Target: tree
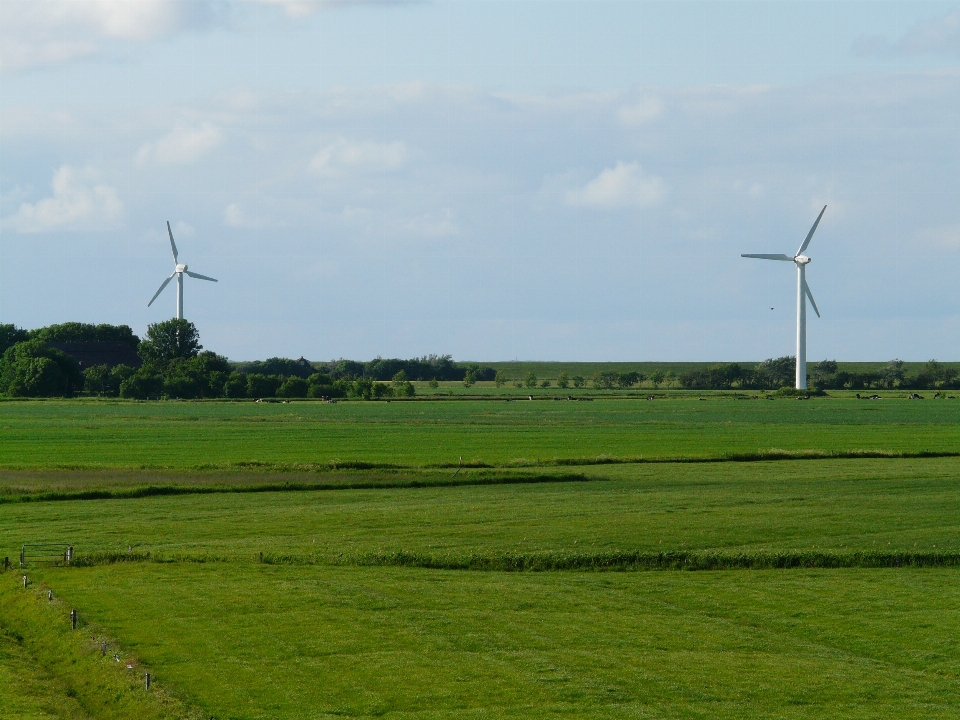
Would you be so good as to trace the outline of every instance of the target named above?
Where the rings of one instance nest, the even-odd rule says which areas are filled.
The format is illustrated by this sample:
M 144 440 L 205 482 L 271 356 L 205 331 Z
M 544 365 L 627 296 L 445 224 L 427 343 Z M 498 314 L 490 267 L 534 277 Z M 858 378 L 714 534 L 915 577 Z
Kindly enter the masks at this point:
M 7 349 L 0 360 L 0 392 L 18 396 L 59 396 L 68 397 L 83 388 L 84 378 L 75 360 L 64 353 L 48 346 L 43 340 L 36 339 L 17 343 Z
M 407 378 L 405 371 L 401 369 L 393 376 L 392 381 L 394 395 L 398 397 L 411 397 L 415 395 L 415 388 Z
M 594 387 L 598 389 L 612 389 L 618 381 L 618 374 L 612 371 L 602 371 L 596 373 L 593 378 Z
M 665 373 L 661 370 L 656 370 L 650 374 L 650 379 L 653 384 L 655 388 L 659 388 L 660 384 L 664 383 L 665 377 Z
M 104 395 L 107 393 L 107 386 L 110 376 L 110 368 L 105 364 L 92 366 L 83 371 L 84 379 L 84 389 L 88 392 Z
M 144 366 L 131 376 L 124 380 L 120 386 L 120 396 L 124 398 L 145 399 L 152 397 L 160 397 L 163 392 L 164 380 L 162 376 L 149 366 Z
M 29 340 L 29 334 L 26 330 L 19 328 L 12 324 L 0 324 L 0 355 L 6 352 L 7 349 L 20 342 Z
M 50 342 L 84 341 L 88 342 L 105 341 L 117 341 L 127 343 L 132 349 L 137 350 L 140 340 L 127 325 L 116 326 L 108 324 L 95 325 L 86 323 L 71 322 L 43 327 L 30 331 L 30 339 L 39 339 Z
M 618 386 L 622 389 L 630 388 L 640 382 L 640 375 L 636 372 L 630 372 L 628 373 L 618 373 L 616 381 Z
M 586 386 L 586 381 L 584 377 L 577 375 L 572 378 L 574 388 L 581 389 Z
M 773 388 L 793 385 L 796 371 L 796 358 L 792 356 L 785 356 L 775 359 L 768 359 L 759 364 L 756 372 L 758 384 Z
M 902 384 L 906 373 L 904 360 L 895 359 L 888 362 L 885 367 L 881 370 L 880 375 L 881 381 L 884 386 L 888 388 L 896 387 Z
M 526 376 L 524 380 L 524 386 L 528 388 L 535 388 L 537 385 L 537 378 L 536 374 L 531 370 Z
M 471 369 L 467 370 L 462 381 L 463 386 L 467 388 L 473 386 L 476 382 L 476 376 L 475 371 Z
M 838 368 L 837 361 L 828 360 L 824 360 L 813 366 L 813 374 L 815 382 L 818 387 L 823 388 L 827 383 L 829 377 L 836 375 Z
M 290 376 L 276 389 L 276 397 L 289 398 L 303 398 L 307 397 L 309 389 L 309 385 L 308 381 L 298 376 Z
M 495 384 L 497 388 L 501 388 L 507 381 L 507 379 L 503 373 L 503 372 L 498 370 L 495 375 L 494 380 Z
M 565 371 L 561 371 L 558 376 L 557 380 L 557 384 L 558 388 L 565 389 L 569 386 L 570 380 L 568 375 Z
M 439 386 L 439 382 L 436 378 L 432 378 L 428 383 L 429 387 L 436 389 Z
M 550 387 L 551 383 L 549 379 L 545 379 L 540 383 L 540 387 L 545 389 Z
M 177 359 L 187 359 L 197 356 L 202 347 L 199 341 L 199 334 L 194 324 L 186 320 L 173 319 L 166 321 L 152 324 L 148 326 L 146 339 L 140 343 L 138 352 L 146 362 L 163 365 Z

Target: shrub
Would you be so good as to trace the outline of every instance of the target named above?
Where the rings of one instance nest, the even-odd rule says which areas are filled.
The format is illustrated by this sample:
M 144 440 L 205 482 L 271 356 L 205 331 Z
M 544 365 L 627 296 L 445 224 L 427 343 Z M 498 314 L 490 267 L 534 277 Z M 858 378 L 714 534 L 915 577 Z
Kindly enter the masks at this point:
M 256 373 L 247 375 L 247 396 L 253 398 L 274 397 L 278 388 L 283 380 L 277 376 L 269 376 Z
M 568 375 L 565 371 L 561 371 L 558 376 L 557 381 L 557 388 L 565 389 L 569 386 L 570 380 Z
M 546 389 L 544 388 L 549 388 L 551 385 L 551 381 L 547 379 L 545 379 L 540 383 L 540 387 Z
M 527 375 L 524 380 L 524 386 L 528 388 L 536 388 L 538 379 L 534 372 L 530 371 Z
M 144 399 L 161 396 L 164 388 L 164 381 L 162 376 L 150 367 L 144 367 L 123 381 L 120 386 L 120 396 L 124 398 Z
M 307 380 L 297 376 L 290 376 L 276 389 L 276 396 L 283 398 L 304 398 L 308 396 L 309 384 Z
M 577 375 L 572 378 L 572 381 L 574 388 L 583 389 L 586 385 L 586 381 L 584 377 Z

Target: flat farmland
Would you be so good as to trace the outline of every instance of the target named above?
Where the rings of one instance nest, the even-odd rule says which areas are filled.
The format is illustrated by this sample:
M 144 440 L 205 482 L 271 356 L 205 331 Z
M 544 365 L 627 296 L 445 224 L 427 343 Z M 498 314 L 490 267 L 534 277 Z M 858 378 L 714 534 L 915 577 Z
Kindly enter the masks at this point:
M 550 464 L 559 461 L 593 461 L 597 459 L 700 459 L 778 451 L 793 453 L 947 453 L 960 451 L 960 401 L 932 401 L 835 399 L 756 401 L 717 395 L 701 401 L 686 396 L 662 400 L 602 399 L 585 402 L 544 399 L 532 401 L 485 400 L 268 404 L 196 402 L 0 402 L 0 469 L 165 468 L 189 470 L 244 467 L 329 466 L 355 463 L 404 467 L 456 466 L 462 456 L 464 463 L 498 466 Z
M 956 401 L 822 399 L 761 401 L 677 394 L 652 400 L 602 398 L 587 402 L 471 400 L 320 404 L 44 402 L 0 403 L 0 555 L 15 559 L 23 542 L 60 541 L 74 545 L 77 560 L 71 567 L 33 565 L 0 575 L 0 695 L 25 718 L 335 718 L 652 717 L 657 718 L 956 717 L 960 711 L 960 447 Z M 79 612 L 80 630 L 70 631 L 69 609 Z M 151 672 L 155 684 L 146 692 L 142 673 Z

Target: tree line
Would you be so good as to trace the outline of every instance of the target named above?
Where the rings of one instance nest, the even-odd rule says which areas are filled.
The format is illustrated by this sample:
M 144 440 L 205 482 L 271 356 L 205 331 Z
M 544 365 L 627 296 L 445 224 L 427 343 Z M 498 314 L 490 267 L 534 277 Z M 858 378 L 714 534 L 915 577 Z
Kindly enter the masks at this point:
M 415 396 L 413 381 L 462 381 L 466 386 L 478 380 L 494 380 L 493 368 L 455 364 L 450 355 L 429 355 L 408 360 L 377 358 L 366 363 L 342 359 L 323 364 L 285 358 L 270 358 L 264 361 L 232 363 L 225 357 L 203 349 L 196 326 L 187 320 L 171 320 L 150 325 L 143 340 L 127 326 L 66 323 L 28 331 L 11 325 L 0 325 L 0 394 L 25 397 L 68 397 L 81 394 L 143 399 L 152 398 L 333 398 L 348 397 L 371 399 Z M 75 359 L 48 343 L 79 341 L 118 341 L 131 345 L 143 362 L 142 367 L 97 365 L 81 371 Z
M 960 374 L 955 368 L 946 366 L 935 360 L 927 361 L 915 375 L 908 374 L 905 363 L 897 358 L 888 362 L 880 370 L 855 372 L 840 370 L 836 360 L 826 360 L 808 365 L 808 386 L 820 390 L 905 389 L 960 389 Z M 737 363 L 719 364 L 706 369 L 689 371 L 681 374 L 678 379 L 680 386 L 689 389 L 710 389 L 714 390 L 737 389 L 766 390 L 793 386 L 795 381 L 796 359 L 792 355 L 766 360 L 753 367 L 744 367 Z

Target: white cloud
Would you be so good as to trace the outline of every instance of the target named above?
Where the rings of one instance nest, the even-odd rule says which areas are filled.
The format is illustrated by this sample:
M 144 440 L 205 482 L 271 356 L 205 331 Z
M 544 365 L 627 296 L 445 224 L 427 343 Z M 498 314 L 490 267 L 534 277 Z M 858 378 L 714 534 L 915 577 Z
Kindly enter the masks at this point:
M 384 172 L 396 170 L 405 163 L 409 155 L 406 145 L 402 142 L 379 143 L 370 141 L 350 142 L 341 138 L 319 152 L 310 162 L 309 170 L 324 177 L 337 177 L 354 172 Z
M 409 0 L 251 0 L 252 2 L 281 7 L 290 18 L 299 18 L 308 16 L 325 8 L 341 8 L 362 5 L 395 5 L 414 4 Z M 415 3 L 423 0 L 414 0 Z
M 653 96 L 647 96 L 642 98 L 637 102 L 631 105 L 621 108 L 618 113 L 618 118 L 621 123 L 627 126 L 639 126 L 660 118 L 664 112 L 663 102 L 657 97 Z
M 152 160 L 164 165 L 193 163 L 223 144 L 223 133 L 210 123 L 205 122 L 196 127 L 178 127 L 154 143 L 144 144 L 137 152 L 136 159 L 139 164 Z
M 418 236 L 430 238 L 437 238 L 453 236 L 460 233 L 455 221 L 456 215 L 452 209 L 447 208 L 438 216 L 428 214 L 406 221 L 402 226 L 405 231 Z
M 660 177 L 641 174 L 641 169 L 637 162 L 626 163 L 621 161 L 615 167 L 605 169 L 595 178 L 581 188 L 571 190 L 566 193 L 566 202 L 571 205 L 600 208 L 614 208 L 631 206 L 650 207 L 661 202 L 665 193 L 665 184 Z
M 953 251 L 960 250 L 960 224 L 924 228 L 914 233 L 914 239 L 920 246 L 941 251 Z
M 45 0 L 41 2 L 16 1 L 3 3 L 3 21 L 0 25 L 0 67 L 7 71 L 54 64 L 97 55 L 110 40 L 120 40 L 140 42 L 191 28 L 209 26 L 216 18 L 214 3 L 197 0 L 190 2 L 169 2 L 165 0 Z
M 227 226 L 240 229 L 243 228 L 256 228 L 264 226 L 267 221 L 263 218 L 249 215 L 239 203 L 232 203 L 225 208 L 224 213 L 224 222 Z
M 918 23 L 895 43 L 891 43 L 887 38 L 876 36 L 861 36 L 854 44 L 854 50 L 858 55 L 887 57 L 899 55 L 911 55 L 927 53 L 955 55 L 960 57 L 960 10 L 956 10 L 935 19 Z
M 78 169 L 64 165 L 55 172 L 52 183 L 53 196 L 34 203 L 22 203 L 17 213 L 8 219 L 7 223 L 22 233 L 36 233 L 67 229 L 78 230 L 99 230 L 117 226 L 123 214 L 123 205 L 117 196 L 115 188 L 98 183 L 98 173 L 91 168 Z

